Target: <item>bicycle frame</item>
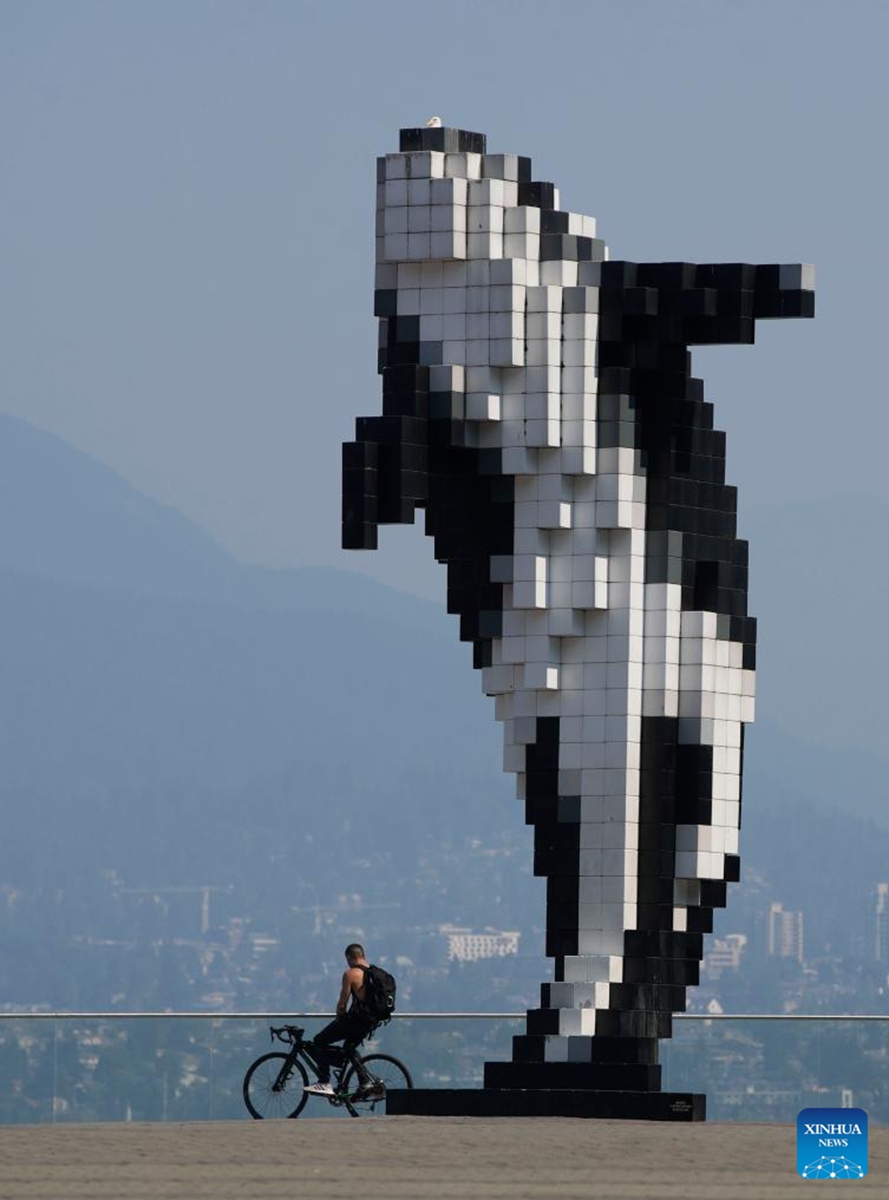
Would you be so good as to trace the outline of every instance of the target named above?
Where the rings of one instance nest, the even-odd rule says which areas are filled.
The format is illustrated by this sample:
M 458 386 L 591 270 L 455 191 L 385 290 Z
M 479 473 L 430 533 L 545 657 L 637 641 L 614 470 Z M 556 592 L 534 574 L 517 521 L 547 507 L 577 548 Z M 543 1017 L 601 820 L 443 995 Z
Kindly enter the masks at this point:
M 278 1029 L 270 1028 L 272 1039 L 276 1039 L 291 1047 L 273 1086 L 275 1090 L 281 1090 L 286 1084 L 296 1062 L 300 1060 L 317 1080 L 319 1065 L 311 1052 L 312 1042 L 304 1039 L 304 1031 L 294 1026 L 285 1026 Z M 343 1081 L 349 1070 L 354 1068 L 357 1078 L 360 1059 L 356 1048 L 349 1048 L 344 1046 L 342 1050 L 343 1062 L 338 1066 L 332 1066 L 332 1074 L 335 1080 L 335 1095 L 327 1098 L 330 1103 L 337 1108 L 350 1098 L 342 1090 Z

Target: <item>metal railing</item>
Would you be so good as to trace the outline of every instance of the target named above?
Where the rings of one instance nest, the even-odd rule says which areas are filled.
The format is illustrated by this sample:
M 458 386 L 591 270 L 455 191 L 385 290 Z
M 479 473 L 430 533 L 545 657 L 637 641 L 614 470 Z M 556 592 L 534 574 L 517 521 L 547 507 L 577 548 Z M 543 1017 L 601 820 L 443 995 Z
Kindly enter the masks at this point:
M 337 1015 L 333 1012 L 282 1012 L 186 1011 L 159 1010 L 155 1011 L 82 1011 L 56 1010 L 52 1011 L 0 1011 L 0 1021 L 11 1020 L 136 1020 L 140 1019 L 239 1020 L 331 1020 Z M 750 1021 L 889 1022 L 889 1014 L 811 1014 L 789 1013 L 772 1014 L 719 1012 L 721 1013 L 673 1013 L 673 1019 L 681 1021 Z M 528 1012 L 524 1010 L 517 1012 L 399 1012 L 392 1015 L 392 1020 L 524 1020 Z
M 201 1012 L 196 1013 L 176 1012 L 121 1012 L 120 1008 L 105 1012 L 71 1012 L 65 1008 L 50 1012 L 0 1013 L 0 1021 L 128 1021 L 151 1020 L 190 1021 L 333 1021 L 337 1013 L 263 1013 Z M 889 1021 L 889 1013 L 673 1013 L 673 1021 Z M 392 1013 L 391 1020 L 398 1021 L 523 1021 L 528 1014 L 524 1010 L 520 1013 Z
M 94 1020 L 182 1019 L 239 1020 L 249 1021 L 264 1020 L 292 1021 L 301 1019 L 312 1020 L 331 1020 L 337 1015 L 333 1012 L 302 1012 L 296 1011 L 276 1012 L 195 1011 L 77 1011 L 57 1010 L 59 1011 L 0 1012 L 0 1020 L 67 1020 L 71 1019 Z M 435 1020 L 493 1019 L 502 1020 L 524 1019 L 527 1014 L 523 1011 L 506 1013 L 490 1012 L 399 1012 L 392 1015 L 392 1020 L 430 1019 Z

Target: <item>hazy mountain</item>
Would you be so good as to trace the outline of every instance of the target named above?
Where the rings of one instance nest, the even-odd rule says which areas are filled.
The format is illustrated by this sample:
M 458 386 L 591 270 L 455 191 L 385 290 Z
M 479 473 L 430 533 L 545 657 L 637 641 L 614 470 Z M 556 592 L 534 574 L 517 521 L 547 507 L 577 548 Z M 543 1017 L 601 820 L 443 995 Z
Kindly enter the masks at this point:
M 145 596 L 202 599 L 254 608 L 289 609 L 344 609 L 380 613 L 403 622 L 443 631 L 454 625 L 436 605 L 405 596 L 355 573 L 318 568 L 279 570 L 242 564 L 179 511 L 141 494 L 106 465 L 66 444 L 62 439 L 14 417 L 0 414 L 0 570 L 40 576 L 89 586 L 122 589 Z
M 10 416 L 0 415 L 0 560 L 5 570 L 20 570 L 93 585 L 111 585 L 164 594 L 216 593 L 228 586 L 237 566 L 226 552 L 177 511 L 140 494 L 99 461 L 75 450 L 57 437 Z
M 750 539 L 751 612 L 758 617 L 758 712 L 807 743 L 861 748 L 882 755 L 889 771 L 889 710 L 886 683 L 889 667 L 889 510 L 865 499 L 840 498 L 742 512 L 741 532 Z
M 746 733 L 744 795 L 765 802 L 770 810 L 785 803 L 804 800 L 821 811 L 871 820 L 889 829 L 889 774 L 884 756 L 860 750 L 836 750 L 804 742 L 788 734 L 766 719 L 760 719 Z
M 119 789 L 138 779 L 142 788 L 179 785 L 213 787 L 242 782 L 271 765 L 305 757 L 325 763 L 348 763 L 382 772 L 393 763 L 437 769 L 458 757 L 468 772 L 495 758 L 492 706 L 479 692 L 477 677 L 467 667 L 468 651 L 447 639 L 386 617 L 328 607 L 269 613 L 210 601 L 167 600 L 4 572 L 0 574 L 0 620 L 3 687 L 0 691 L 0 751 L 6 783 L 54 788 Z

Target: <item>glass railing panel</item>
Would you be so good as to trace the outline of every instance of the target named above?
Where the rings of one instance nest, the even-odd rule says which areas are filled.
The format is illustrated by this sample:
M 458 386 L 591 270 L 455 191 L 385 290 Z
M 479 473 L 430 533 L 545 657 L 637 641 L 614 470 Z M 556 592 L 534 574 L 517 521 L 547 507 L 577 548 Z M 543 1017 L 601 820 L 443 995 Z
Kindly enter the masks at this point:
M 323 1015 L 297 1016 L 250 1014 L 0 1014 L 0 1124 L 47 1122 L 146 1121 L 189 1121 L 248 1118 L 241 1093 L 245 1070 L 259 1055 L 282 1046 L 269 1039 L 269 1025 L 298 1024 L 310 1035 L 327 1023 Z M 664 1090 L 706 1092 L 710 1121 L 793 1122 L 802 1107 L 862 1107 L 877 1122 L 889 1122 L 889 1097 L 884 1084 L 889 1066 L 889 1015 L 869 1019 L 819 1016 L 815 1019 L 677 1018 L 674 1037 L 661 1043 Z M 509 1060 L 512 1034 L 522 1031 L 523 1014 L 449 1014 L 401 1014 L 363 1046 L 366 1053 L 386 1052 L 405 1062 L 416 1086 L 431 1088 L 481 1087 L 484 1061 Z M 312 1101 L 304 1116 L 334 1116 L 326 1102 Z
M 704 1092 L 707 1096 L 708 1121 L 794 1122 L 799 1111 L 806 1107 L 862 1107 L 874 1121 L 889 1121 L 889 1096 L 885 1091 L 889 1046 L 889 1015 L 870 1019 L 831 1017 L 804 1019 L 779 1016 L 763 1019 L 687 1019 L 675 1021 L 673 1038 L 660 1043 L 664 1090 Z

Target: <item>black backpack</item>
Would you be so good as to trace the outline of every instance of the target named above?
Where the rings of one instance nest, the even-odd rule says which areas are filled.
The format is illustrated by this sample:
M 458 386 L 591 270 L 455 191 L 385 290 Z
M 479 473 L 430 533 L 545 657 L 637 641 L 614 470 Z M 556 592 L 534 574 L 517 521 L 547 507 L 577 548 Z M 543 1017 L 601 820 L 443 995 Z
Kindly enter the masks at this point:
M 363 968 L 365 992 L 362 1009 L 365 1014 L 377 1024 L 387 1022 L 395 1011 L 397 985 L 393 976 L 381 967 L 371 964 L 368 968 Z

